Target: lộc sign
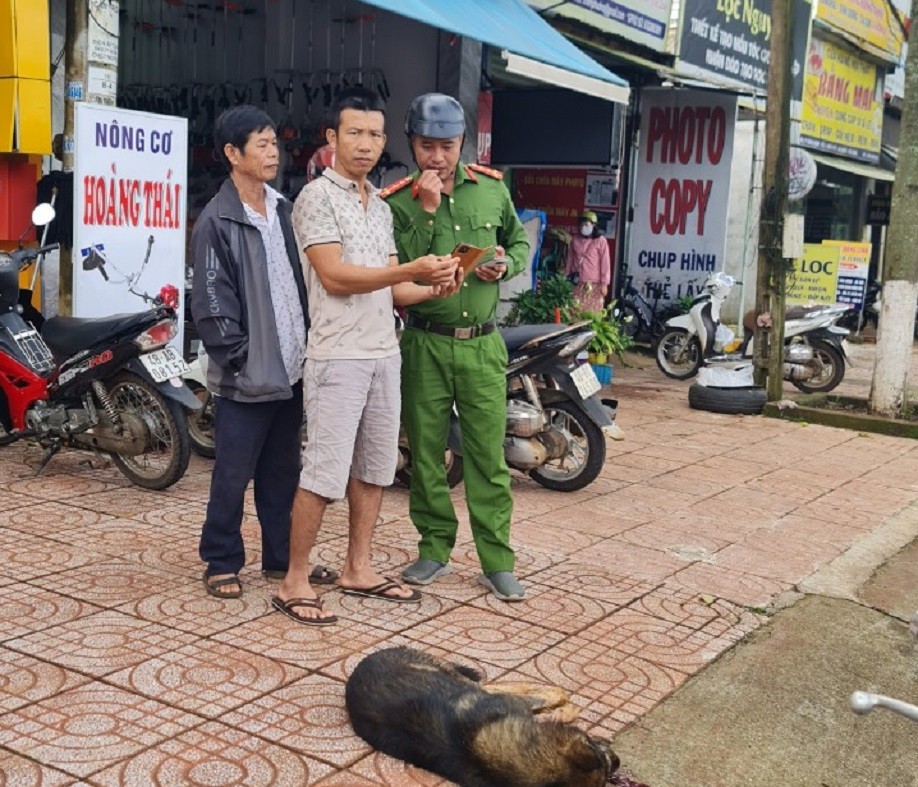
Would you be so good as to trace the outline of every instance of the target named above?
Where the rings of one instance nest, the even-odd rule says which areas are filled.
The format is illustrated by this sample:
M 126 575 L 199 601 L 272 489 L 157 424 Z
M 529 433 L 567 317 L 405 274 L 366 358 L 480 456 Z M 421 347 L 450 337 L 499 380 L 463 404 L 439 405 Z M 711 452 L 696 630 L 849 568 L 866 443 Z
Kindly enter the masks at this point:
M 736 95 L 694 90 L 648 89 L 643 92 L 641 140 L 635 175 L 631 237 L 627 269 L 636 288 L 649 298 L 656 287 L 662 287 L 662 302 L 669 302 L 681 297 L 697 295 L 710 272 L 724 269 L 736 109 Z
M 616 35 L 659 52 L 664 51 L 667 28 L 670 21 L 672 0 L 570 0 L 562 3 L 557 0 L 527 0 L 528 5 L 540 11 L 550 11 L 552 15 L 578 21 L 604 32 Z
M 805 244 L 803 256 L 792 261 L 792 270 L 786 275 L 786 299 L 789 304 L 835 304 L 841 246 L 819 243 L 821 244 Z
M 150 308 L 141 295 L 156 296 L 164 285 L 171 284 L 180 292 L 179 314 L 183 313 L 186 235 L 187 119 L 83 103 L 75 106 L 74 195 L 73 316 L 98 317 Z
M 883 117 L 882 81 L 879 77 L 877 66 L 859 57 L 852 51 L 818 39 L 812 39 L 807 57 L 801 129 L 801 145 L 876 164 L 879 162 Z

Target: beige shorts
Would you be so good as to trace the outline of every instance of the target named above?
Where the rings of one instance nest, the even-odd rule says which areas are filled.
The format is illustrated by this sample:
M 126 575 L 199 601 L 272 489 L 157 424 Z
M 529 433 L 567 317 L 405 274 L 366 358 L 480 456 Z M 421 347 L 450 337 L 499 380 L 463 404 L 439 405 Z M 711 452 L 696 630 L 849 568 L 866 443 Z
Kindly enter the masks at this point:
M 301 488 L 328 499 L 345 498 L 348 479 L 352 477 L 369 484 L 387 486 L 393 482 L 396 468 L 400 413 L 400 353 L 382 359 L 317 361 L 306 359 L 304 370 L 304 406 L 307 423 L 307 442 L 303 450 L 303 464 L 299 484 Z

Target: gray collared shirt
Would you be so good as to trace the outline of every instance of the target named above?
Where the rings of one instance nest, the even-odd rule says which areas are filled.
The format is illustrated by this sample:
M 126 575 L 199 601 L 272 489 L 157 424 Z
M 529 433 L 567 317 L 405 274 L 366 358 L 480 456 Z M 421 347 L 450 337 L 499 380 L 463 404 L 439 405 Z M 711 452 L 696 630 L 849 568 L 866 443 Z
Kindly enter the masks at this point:
M 284 197 L 266 184 L 265 191 L 266 218 L 243 202 L 247 217 L 260 232 L 266 251 L 269 282 L 277 330 L 283 362 L 291 385 L 301 380 L 306 351 L 306 336 L 304 316 L 285 242 L 282 227 L 277 215 L 277 202 Z
M 362 267 L 386 267 L 397 254 L 394 242 L 391 211 L 372 184 L 367 183 L 368 203 L 364 209 L 358 184 L 327 167 L 321 176 L 305 186 L 294 203 L 293 226 L 301 252 L 314 245 L 341 244 L 341 262 Z M 307 355 L 311 360 L 370 359 L 389 357 L 399 352 L 395 329 L 391 286 L 368 293 L 345 296 L 332 295 L 326 291 L 307 257 L 303 255 L 311 319 Z

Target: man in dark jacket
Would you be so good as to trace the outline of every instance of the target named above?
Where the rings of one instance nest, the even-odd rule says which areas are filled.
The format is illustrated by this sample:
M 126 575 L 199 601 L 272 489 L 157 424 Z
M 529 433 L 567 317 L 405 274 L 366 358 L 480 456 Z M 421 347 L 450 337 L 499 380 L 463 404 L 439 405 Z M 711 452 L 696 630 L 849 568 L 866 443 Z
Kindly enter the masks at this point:
M 210 497 L 198 552 L 207 564 L 203 579 L 208 593 L 219 598 L 238 598 L 243 592 L 238 574 L 246 562 L 241 529 L 245 489 L 254 477 L 255 503 L 262 534 L 262 570 L 268 577 L 281 578 L 288 567 L 290 516 L 300 468 L 300 432 L 303 410 L 302 373 L 309 320 L 305 285 L 291 222 L 291 204 L 267 184 L 278 175 L 278 145 L 273 121 L 263 111 L 251 106 L 237 106 L 219 116 L 214 130 L 215 152 L 231 173 L 196 221 L 192 236 L 194 267 L 191 313 L 209 358 L 207 386 L 215 396 L 215 458 Z

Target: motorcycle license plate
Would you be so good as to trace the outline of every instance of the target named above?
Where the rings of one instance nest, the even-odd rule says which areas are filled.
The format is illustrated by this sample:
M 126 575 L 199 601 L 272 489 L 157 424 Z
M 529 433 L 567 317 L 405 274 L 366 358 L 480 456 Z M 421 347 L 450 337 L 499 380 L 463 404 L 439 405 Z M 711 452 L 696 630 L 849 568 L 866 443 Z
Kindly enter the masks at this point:
M 585 399 L 593 395 L 601 390 L 601 386 L 595 373 L 589 364 L 581 364 L 571 373 L 571 377 L 581 397 Z
M 173 347 L 166 347 L 160 350 L 141 355 L 140 360 L 156 383 L 164 382 L 172 378 L 180 377 L 189 371 L 189 367 L 180 354 Z

